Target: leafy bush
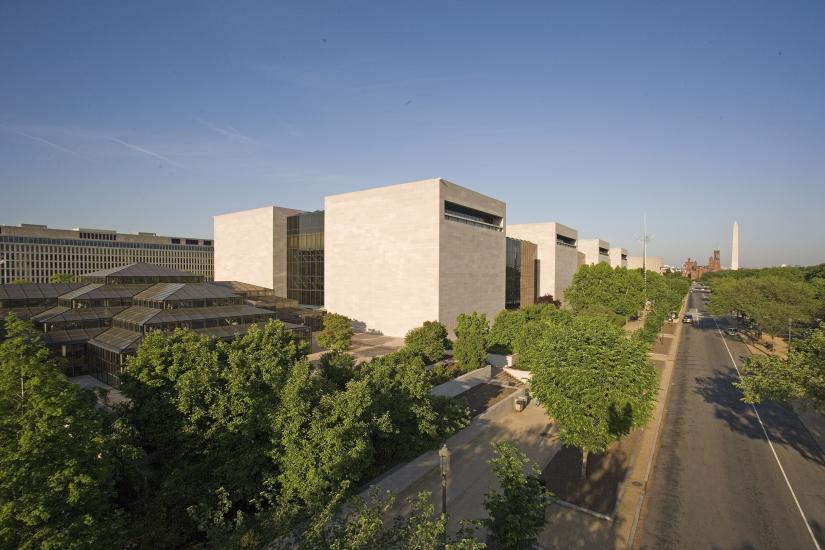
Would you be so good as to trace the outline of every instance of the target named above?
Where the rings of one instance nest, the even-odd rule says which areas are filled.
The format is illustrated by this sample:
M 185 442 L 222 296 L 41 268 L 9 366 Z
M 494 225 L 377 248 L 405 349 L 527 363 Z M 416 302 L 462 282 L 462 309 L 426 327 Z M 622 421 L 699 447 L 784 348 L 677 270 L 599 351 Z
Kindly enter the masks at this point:
M 464 372 L 468 372 L 483 367 L 487 360 L 487 339 L 489 331 L 489 325 L 485 314 L 474 313 L 470 315 L 464 314 L 458 314 L 455 331 L 456 335 L 456 341 L 454 347 L 454 356 L 457 363 Z
M 481 521 L 489 531 L 498 548 L 505 550 L 517 550 L 534 547 L 541 531 L 545 524 L 545 509 L 554 499 L 554 495 L 545 488 L 540 481 L 541 470 L 511 442 L 497 442 L 492 444 L 494 451 L 494 457 L 488 461 L 501 487 L 501 492 L 489 491 L 485 494 L 484 506 L 490 517 Z
M 426 364 L 431 364 L 441 359 L 449 345 L 448 332 L 445 326 L 437 321 L 425 321 L 421 327 L 414 328 L 407 333 L 405 337 L 405 346 L 409 351 L 422 358 Z
M 323 318 L 323 329 L 318 337 L 318 344 L 325 349 L 335 351 L 347 351 L 351 345 L 353 334 L 352 322 L 349 318 L 343 315 L 332 313 L 326 313 Z

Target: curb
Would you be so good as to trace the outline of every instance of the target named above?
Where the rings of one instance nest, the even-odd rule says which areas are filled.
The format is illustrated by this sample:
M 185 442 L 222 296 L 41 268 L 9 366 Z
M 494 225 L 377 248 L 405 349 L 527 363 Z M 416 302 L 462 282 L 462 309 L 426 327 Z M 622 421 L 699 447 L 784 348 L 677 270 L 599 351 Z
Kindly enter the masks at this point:
M 641 481 L 639 492 L 633 515 L 624 545 L 619 545 L 621 537 L 617 536 L 615 541 L 617 549 L 623 547 L 627 550 L 631 550 L 634 545 L 640 518 L 646 495 L 646 490 L 657 452 L 660 436 L 665 414 L 665 407 L 669 393 L 670 381 L 675 364 L 675 360 L 682 337 L 683 324 L 679 323 L 674 332 L 670 350 L 667 356 L 661 357 L 661 354 L 656 354 L 660 360 L 665 359 L 665 365 L 660 382 L 660 391 L 657 397 L 659 413 L 655 420 L 655 428 L 644 468 L 644 475 Z M 680 312 L 680 318 L 687 309 L 690 293 L 688 293 L 683 300 Z M 634 467 L 634 471 L 640 464 L 636 463 Z M 632 475 L 625 482 L 632 480 Z

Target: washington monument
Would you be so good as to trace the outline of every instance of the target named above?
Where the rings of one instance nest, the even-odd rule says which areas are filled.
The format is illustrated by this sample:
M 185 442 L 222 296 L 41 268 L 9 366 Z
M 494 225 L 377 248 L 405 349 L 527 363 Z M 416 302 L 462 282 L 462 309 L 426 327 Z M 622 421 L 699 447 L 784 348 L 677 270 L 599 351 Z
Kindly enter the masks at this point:
M 733 225 L 732 242 L 732 251 L 731 266 L 731 270 L 739 270 L 739 230 L 738 223 L 735 221 Z

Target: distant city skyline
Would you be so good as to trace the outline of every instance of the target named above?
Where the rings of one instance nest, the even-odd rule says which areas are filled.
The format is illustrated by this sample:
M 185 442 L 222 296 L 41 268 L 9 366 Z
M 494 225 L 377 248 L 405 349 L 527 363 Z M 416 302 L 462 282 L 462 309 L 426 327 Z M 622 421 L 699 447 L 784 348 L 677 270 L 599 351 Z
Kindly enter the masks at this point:
M 679 267 L 689 256 L 703 262 L 718 248 L 725 268 L 731 264 L 731 223 L 740 224 L 740 267 L 825 263 L 823 206 L 825 199 L 825 35 L 821 31 L 825 3 L 739 5 L 722 3 L 598 5 L 485 6 L 435 3 L 351 5 L 342 4 L 221 6 L 198 3 L 85 3 L 81 6 L 56 3 L 7 3 L 0 10 L 0 187 L 0 224 L 38 223 L 60 228 L 87 227 L 211 238 L 213 215 L 272 204 L 305 210 L 321 209 L 326 195 L 440 176 L 506 202 L 508 224 L 555 221 L 578 229 L 581 239 L 600 238 L 641 256 L 642 213 L 648 216 L 649 253 Z

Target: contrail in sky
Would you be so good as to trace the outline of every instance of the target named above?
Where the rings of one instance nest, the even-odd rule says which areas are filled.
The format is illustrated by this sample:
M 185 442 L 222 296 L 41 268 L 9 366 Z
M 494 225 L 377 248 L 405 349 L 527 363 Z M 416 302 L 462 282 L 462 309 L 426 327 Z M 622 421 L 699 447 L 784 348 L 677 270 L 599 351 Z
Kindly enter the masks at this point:
M 160 154 L 131 143 L 112 137 L 108 138 L 114 142 L 122 145 L 130 149 L 163 161 L 169 164 L 182 168 L 186 168 L 187 167 L 174 161 Z
M 39 142 L 57 150 L 76 156 L 79 156 L 76 152 L 50 141 L 40 137 L 32 135 L 22 131 L 18 130 L 14 130 L 14 132 L 29 139 Z

